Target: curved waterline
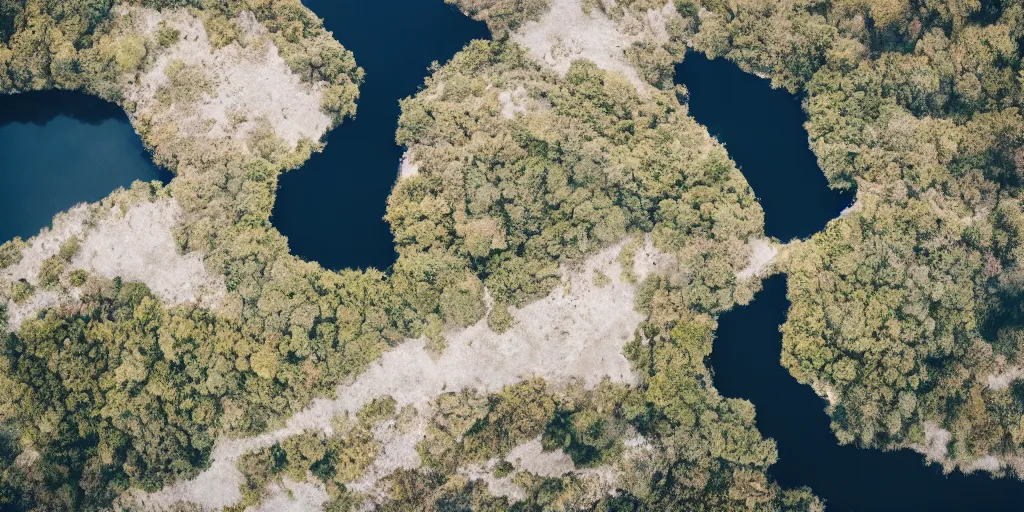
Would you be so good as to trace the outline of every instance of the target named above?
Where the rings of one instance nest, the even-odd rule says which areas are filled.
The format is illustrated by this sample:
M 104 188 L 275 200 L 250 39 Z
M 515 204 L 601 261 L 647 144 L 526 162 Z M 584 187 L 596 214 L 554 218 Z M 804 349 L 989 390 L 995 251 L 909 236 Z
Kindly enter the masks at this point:
M 798 98 L 782 89 L 772 89 L 768 80 L 743 72 L 738 66 L 724 59 L 711 60 L 697 52 L 688 52 L 684 61 L 676 67 L 677 82 L 684 83 L 690 93 L 689 113 L 723 143 L 751 186 L 765 212 L 765 233 L 786 242 L 793 238 L 806 238 L 819 231 L 853 201 L 854 192 L 831 189 L 808 144 L 808 136 L 803 124 L 806 118 Z
M 716 388 L 725 396 L 747 399 L 755 405 L 757 426 L 763 435 L 776 440 L 780 460 L 768 472 L 784 487 L 808 486 L 819 496 L 825 499 L 828 511 L 911 511 L 1019 510 L 1024 482 L 1010 478 L 994 479 L 984 472 L 965 475 L 959 472 L 943 475 L 939 465 L 926 465 L 924 455 L 908 450 L 886 452 L 849 445 L 840 446 L 830 428 L 830 420 L 825 412 L 826 402 L 809 387 L 798 383 L 780 363 L 782 336 L 777 327 L 784 322 L 788 307 L 785 276 L 770 277 L 752 304 L 721 316 L 711 358 Z
M 155 165 L 124 111 L 117 105 L 84 93 L 67 91 L 44 91 L 0 96 L 0 224 L 0 243 L 16 237 L 29 238 L 51 223 L 53 216 L 79 203 L 99 201 L 119 187 L 128 187 L 135 181 L 159 181 L 169 183 L 173 175 Z
M 303 3 L 325 20 L 325 25 L 345 47 L 354 53 L 357 62 L 366 72 L 355 120 L 347 121 L 330 133 L 325 151 L 312 157 L 304 166 L 281 177 L 271 223 L 288 239 L 293 254 L 331 269 L 375 267 L 382 270 L 391 266 L 397 258 L 389 225 L 384 220 L 387 198 L 397 178 L 402 150 L 395 142 L 400 100 L 414 94 L 423 83 L 433 61 L 445 62 L 472 40 L 488 38 L 490 34 L 483 23 L 474 21 L 440 0 L 392 3 L 388 2 L 307 0 Z

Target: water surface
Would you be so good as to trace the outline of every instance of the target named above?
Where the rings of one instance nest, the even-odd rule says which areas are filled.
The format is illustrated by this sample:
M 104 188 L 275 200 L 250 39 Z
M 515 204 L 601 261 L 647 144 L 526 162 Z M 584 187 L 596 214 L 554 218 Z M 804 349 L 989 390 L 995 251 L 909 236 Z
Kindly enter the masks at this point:
M 784 487 L 810 486 L 815 494 L 825 499 L 827 512 L 915 511 L 1018 511 L 1024 509 L 1024 482 L 1013 479 L 993 479 L 986 473 L 943 475 L 939 465 L 925 465 L 923 456 L 910 450 L 890 452 L 839 445 L 830 428 L 830 420 L 825 412 L 826 402 L 809 387 L 798 383 L 780 363 L 782 337 L 779 329 L 789 307 L 784 276 L 775 276 L 766 281 L 764 289 L 749 306 L 722 315 L 711 358 L 716 388 L 725 396 L 748 399 L 755 405 L 757 426 L 763 435 L 777 440 L 779 460 L 768 472 Z
M 991 478 L 987 473 L 942 475 L 939 465 L 925 465 L 923 455 L 907 450 L 888 452 L 839 445 L 831 430 L 825 402 L 808 386 L 799 384 L 781 365 L 781 334 L 779 330 L 789 307 L 784 276 L 771 277 L 751 305 L 722 315 L 711 358 L 715 386 L 724 396 L 748 399 L 756 406 L 756 422 L 762 434 L 777 441 L 779 459 L 769 472 L 785 488 L 808 486 L 826 501 L 827 511 L 914 511 L 1023 510 L 1024 481 Z M 724 143 L 756 193 L 765 212 L 768 234 L 784 240 L 810 236 L 824 227 L 849 203 L 852 195 L 831 190 L 809 149 L 798 99 L 782 90 L 772 90 L 768 81 L 743 73 L 738 67 L 722 58 L 710 61 L 702 55 L 690 53 L 679 68 L 681 81 L 691 90 L 690 112 Z
M 738 164 L 765 212 L 766 233 L 785 242 L 795 237 L 807 237 L 819 231 L 843 209 L 851 204 L 854 194 L 850 191 L 830 190 L 826 179 L 809 147 L 808 136 L 803 126 L 806 118 L 798 98 L 781 89 L 772 89 L 768 80 L 746 73 L 725 59 L 710 60 L 699 52 L 688 52 L 683 62 L 676 67 L 677 80 L 685 84 L 690 94 L 690 114 L 724 144 L 731 157 Z
M 389 267 L 397 257 L 390 228 L 384 219 L 387 198 L 396 180 L 402 152 L 395 142 L 400 99 L 415 94 L 430 73 L 428 68 L 433 61 L 446 62 L 472 40 L 487 38 L 489 34 L 484 23 L 475 22 L 441 0 L 402 0 L 395 2 L 359 0 L 305 0 L 304 4 L 325 20 L 325 25 L 345 47 L 354 53 L 358 65 L 366 71 L 365 81 L 360 90 L 356 119 L 348 120 L 330 133 L 325 151 L 312 157 L 302 168 L 282 176 L 272 219 L 273 224 L 288 238 L 292 253 L 332 269 L 373 267 L 383 270 Z
M 53 216 L 81 202 L 95 202 L 107 196 L 117 187 L 128 187 L 135 180 L 169 182 L 172 175 L 154 165 L 122 109 L 116 105 L 83 93 L 60 91 L 48 91 L 0 96 L 0 244 L 15 237 L 29 238 L 50 224 Z

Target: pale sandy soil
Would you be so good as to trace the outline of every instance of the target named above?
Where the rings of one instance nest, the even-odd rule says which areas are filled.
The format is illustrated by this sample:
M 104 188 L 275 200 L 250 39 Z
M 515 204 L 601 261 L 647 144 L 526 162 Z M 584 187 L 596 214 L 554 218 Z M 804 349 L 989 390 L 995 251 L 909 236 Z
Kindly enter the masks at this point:
M 395 420 L 389 420 L 374 426 L 372 430 L 374 438 L 381 443 L 381 452 L 367 470 L 363 478 L 346 486 L 352 491 L 364 494 L 375 499 L 383 499 L 386 491 L 378 486 L 379 481 L 399 469 L 415 469 L 420 467 L 422 462 L 416 448 L 417 444 L 425 437 L 430 414 L 429 410 L 422 409 L 415 419 L 413 424 L 404 429 L 399 427 Z
M 103 211 L 99 205 L 80 205 L 54 218 L 53 226 L 28 241 L 19 263 L 0 272 L 0 279 L 11 282 L 24 279 L 38 289 L 29 300 L 19 305 L 9 301 L 9 329 L 16 330 L 24 320 L 32 317 L 45 309 L 77 300 L 76 290 L 61 291 L 38 288 L 38 274 L 43 262 L 58 253 L 61 246 L 73 237 L 79 237 L 82 245 L 65 270 L 83 269 L 90 274 L 112 279 L 119 277 L 124 280 L 144 283 L 158 296 L 172 305 L 188 302 L 198 302 L 212 309 L 226 291 L 222 279 L 207 271 L 198 253 L 180 255 L 172 233 L 181 214 L 181 209 L 176 200 L 164 197 L 154 202 L 143 202 L 132 207 L 123 215 L 118 208 Z
M 322 509 L 323 505 L 330 499 L 327 491 L 322 484 L 313 479 L 308 482 L 296 482 L 286 477 L 282 479 L 282 484 L 272 483 L 269 488 L 270 494 L 258 507 L 247 507 L 245 512 L 308 512 Z
M 419 174 L 419 165 L 414 161 L 411 150 L 406 150 L 402 157 L 399 168 L 399 178 L 402 179 L 411 177 Z
M 513 448 L 504 459 L 510 463 L 515 469 L 504 477 L 495 477 L 493 472 L 500 459 L 492 459 L 485 465 L 476 465 L 460 468 L 460 472 L 472 480 L 482 481 L 486 483 L 491 494 L 497 496 L 505 496 L 513 503 L 525 500 L 527 497 L 524 491 L 514 480 L 517 473 L 526 472 L 539 476 L 557 478 L 571 473 L 582 480 L 591 494 L 605 494 L 614 490 L 617 478 L 615 468 L 608 466 L 578 469 L 570 457 L 560 449 L 547 452 L 543 451 L 542 439 L 538 437 Z M 628 450 L 636 447 L 627 446 Z
M 965 473 L 969 474 L 979 470 L 991 472 L 998 472 L 1003 466 L 1002 460 L 992 455 L 988 455 L 961 467 L 961 470 Z
M 526 497 L 524 490 L 514 482 L 511 474 L 503 477 L 496 477 L 493 473 L 493 463 L 486 466 L 477 465 L 464 468 L 460 468 L 460 473 L 464 475 L 473 481 L 481 481 L 487 484 L 488 493 L 494 496 L 502 496 L 508 498 L 511 503 L 524 501 Z
M 62 244 L 74 236 L 82 234 L 85 230 L 86 221 L 90 219 L 97 207 L 90 208 L 88 204 L 79 204 L 67 211 L 58 214 L 54 217 L 51 227 L 43 228 L 38 235 L 27 241 L 27 246 L 22 249 L 22 258 L 20 262 L 0 272 L 0 277 L 13 281 L 24 278 L 34 285 L 39 283 L 37 277 L 43 262 L 52 256 L 57 254 Z
M 144 202 L 131 208 L 124 214 L 113 212 L 83 237 L 81 249 L 72 261 L 71 268 L 80 268 L 110 279 L 119 277 L 123 280 L 145 283 L 153 292 L 170 304 L 199 302 L 208 307 L 214 307 L 226 290 L 222 279 L 209 273 L 198 253 L 180 254 L 172 233 L 183 211 L 175 199 L 167 198 L 152 202 Z
M 243 478 L 234 463 L 242 455 L 308 430 L 332 432 L 331 420 L 337 415 L 351 415 L 375 398 L 388 395 L 396 400 L 398 407 L 415 406 L 422 418 L 428 418 L 432 400 L 443 392 L 471 388 L 488 395 L 530 377 L 541 377 L 555 387 L 575 380 L 592 387 L 605 378 L 628 384 L 636 382 L 629 362 L 621 352 L 644 317 L 633 309 L 635 289 L 619 277 L 617 257 L 623 244 L 618 244 L 593 256 L 578 268 L 566 270 L 568 286 L 559 287 L 548 296 L 511 313 L 516 321 L 512 329 L 500 335 L 489 330 L 485 320 L 467 328 L 446 333 L 448 346 L 439 357 L 426 349 L 424 339 L 410 340 L 384 355 L 352 383 L 340 386 L 336 400 L 317 400 L 306 410 L 292 417 L 282 429 L 252 438 L 219 441 L 212 453 L 212 466 L 191 481 L 179 482 L 156 493 L 127 496 L 150 509 L 165 510 L 180 500 L 190 502 L 212 511 L 233 504 L 240 498 L 239 485 Z M 424 431 L 414 428 L 402 433 L 383 431 L 374 433 L 389 442 L 381 461 L 375 462 L 369 477 L 379 480 L 388 468 L 419 466 L 414 444 L 421 439 Z M 611 278 L 609 285 L 596 287 L 591 278 L 598 270 Z
M 520 85 L 515 89 L 511 91 L 501 91 L 498 97 L 502 107 L 502 113 L 503 117 L 510 120 L 515 118 L 517 113 L 525 113 L 530 111 L 525 102 L 526 91 L 524 87 Z
M 519 470 L 546 477 L 558 477 L 576 470 L 576 466 L 570 457 L 560 449 L 547 452 L 543 451 L 542 440 L 538 437 L 511 450 L 505 458 Z
M 149 117 L 159 123 L 173 122 L 183 131 L 196 135 L 205 135 L 211 139 L 228 138 L 243 144 L 248 134 L 266 120 L 276 134 L 293 148 L 302 139 L 319 140 L 331 125 L 331 120 L 321 109 L 323 83 L 314 85 L 303 83 L 280 56 L 277 47 L 251 13 L 242 13 L 237 20 L 249 45 L 243 48 L 237 41 L 219 49 L 212 48 L 202 21 L 183 9 L 154 9 L 133 7 L 117 9 L 121 16 L 131 16 L 142 33 L 153 39 L 162 23 L 182 32 L 181 40 L 167 49 L 159 49 L 152 67 L 142 77 L 128 81 L 126 97 L 138 105 L 135 115 Z M 178 60 L 190 68 L 199 70 L 215 84 L 213 94 L 207 94 L 195 105 L 163 105 L 156 99 L 157 91 L 169 82 L 166 72 L 168 65 Z
M 945 460 L 947 455 L 948 445 L 951 438 L 951 433 L 934 422 L 930 421 L 925 421 L 924 425 L 925 433 L 925 445 L 911 445 L 913 449 L 925 455 L 929 460 L 941 462 Z
M 630 18 L 614 21 L 598 8 L 591 9 L 589 14 L 583 12 L 580 0 L 552 0 L 548 11 L 540 20 L 528 22 L 511 34 L 512 39 L 524 47 L 535 60 L 564 76 L 575 59 L 589 59 L 603 70 L 621 73 L 642 92 L 652 88 L 639 75 L 625 53 L 633 43 L 646 39 L 656 40 L 668 37 L 665 27 L 668 18 L 674 14 L 674 9 L 648 12 L 640 19 Z
M 989 388 L 995 390 L 1006 390 L 1012 382 L 1021 378 L 1024 378 L 1024 367 L 1018 366 L 1010 366 L 998 372 L 991 374 L 987 377 L 987 383 Z
M 747 247 L 750 252 L 749 263 L 746 267 L 736 273 L 737 280 L 744 280 L 756 277 L 763 277 L 766 272 L 773 261 L 779 253 L 779 248 L 773 244 L 770 240 L 763 238 L 756 238 L 748 241 Z
M 23 279 L 37 288 L 30 298 L 21 304 L 17 304 L 12 300 L 8 300 L 8 328 L 12 331 L 16 331 L 24 321 L 37 315 L 41 311 L 61 304 L 62 295 L 54 291 L 38 289 L 38 273 L 44 261 L 57 254 L 62 244 L 67 240 L 85 231 L 85 221 L 91 217 L 93 212 L 88 205 L 82 204 L 55 216 L 51 227 L 43 229 L 38 235 L 27 241 L 27 246 L 22 249 L 22 258 L 20 262 L 6 269 L 0 271 L 0 282 L 5 281 L 11 283 Z

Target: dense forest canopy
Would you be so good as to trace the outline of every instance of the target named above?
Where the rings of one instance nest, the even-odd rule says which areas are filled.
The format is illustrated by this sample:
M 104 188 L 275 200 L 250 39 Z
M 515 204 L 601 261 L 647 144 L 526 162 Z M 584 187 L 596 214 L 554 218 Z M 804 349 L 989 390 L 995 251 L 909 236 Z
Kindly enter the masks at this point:
M 6 92 L 51 88 L 82 89 L 123 104 L 155 158 L 178 175 L 169 187 L 143 184 L 105 199 L 105 210 L 173 200 L 184 210 L 175 235 L 180 251 L 201 254 L 206 267 L 223 276 L 226 293 L 215 310 L 194 303 L 172 306 L 146 286 L 71 269 L 78 245 L 69 243 L 43 265 L 37 280 L 11 282 L 6 304 L 23 304 L 39 293 L 75 293 L 76 300 L 29 317 L 3 343 L 3 502 L 8 509 L 103 509 L 131 488 L 149 492 L 192 477 L 208 465 L 217 438 L 263 433 L 356 374 L 402 340 L 427 335 L 435 352 L 444 350 L 446 332 L 483 320 L 499 333 L 512 327 L 510 311 L 559 288 L 562 275 L 602 248 L 628 239 L 620 259 L 628 280 L 634 255 L 650 233 L 657 248 L 679 263 L 635 285 L 645 320 L 626 353 L 641 378 L 636 386 L 562 387 L 535 378 L 487 396 L 468 389 L 435 397 L 426 437 L 417 447 L 423 466 L 385 475 L 375 495 L 387 507 L 407 510 L 460 502 L 476 508 L 507 509 L 508 499 L 461 475 L 464 468 L 500 457 L 539 436 L 546 451 L 565 453 L 577 468 L 613 468 L 623 479 L 617 494 L 595 493 L 583 474 L 513 473 L 531 508 L 562 504 L 610 509 L 630 507 L 778 510 L 821 507 L 808 490 L 781 490 L 765 474 L 775 457 L 773 443 L 760 438 L 749 403 L 718 397 L 706 366 L 716 314 L 751 296 L 757 280 L 739 281 L 750 238 L 763 236 L 761 210 L 726 152 L 689 118 L 673 91 L 642 95 L 620 76 L 581 60 L 565 78 L 542 70 L 511 42 L 474 43 L 430 80 L 421 95 L 405 101 L 397 140 L 410 147 L 420 172 L 399 182 L 388 209 L 402 256 L 387 275 L 377 271 L 332 273 L 288 255 L 286 243 L 268 223 L 278 173 L 300 164 L 317 147 L 316 140 L 290 148 L 270 131 L 240 147 L 153 124 L 126 91 L 184 36 L 179 25 L 167 24 L 151 35 L 137 33 L 140 22 L 157 10 L 201 21 L 214 51 L 248 46 L 245 12 L 252 12 L 293 72 L 324 91 L 323 109 L 336 122 L 353 113 L 361 69 L 298 1 L 5 4 L 0 86 Z M 239 509 L 259 502 L 286 479 L 315 481 L 330 494 L 329 508 L 346 509 L 366 499 L 347 487 L 367 474 L 380 453 L 379 428 L 409 416 L 381 397 L 329 433 L 308 432 L 244 456 L 237 465 L 246 477 Z M 218 85 L 198 69 L 169 64 L 156 104 L 190 108 Z M 2 268 L 15 268 L 33 242 L 14 240 L 0 250 Z M 506 117 L 497 87 L 529 105 Z M 533 16 L 544 11 L 537 1 L 525 7 Z M 496 465 L 495 474 L 511 475 L 507 462 Z M 512 16 L 513 11 L 497 9 L 491 15 Z
M 0 507 L 21 510 L 97 510 L 125 497 L 129 489 L 152 491 L 192 478 L 209 465 L 217 438 L 253 436 L 268 431 L 364 372 L 381 355 L 420 337 L 438 358 L 461 329 L 483 322 L 493 333 L 511 332 L 517 309 L 568 288 L 567 277 L 604 249 L 620 246 L 621 275 L 592 275 L 594 288 L 622 279 L 635 293 L 640 322 L 624 350 L 636 381 L 561 385 L 533 377 L 490 394 L 471 389 L 447 390 L 418 412 L 381 395 L 352 415 L 240 456 L 241 510 L 295 480 L 321 486 L 330 510 L 350 510 L 371 499 L 382 509 L 820 510 L 822 504 L 808 489 L 781 489 L 768 475 L 776 449 L 758 433 L 752 405 L 717 394 L 707 365 L 718 314 L 750 299 L 760 284 L 744 274 L 753 241 L 763 239 L 763 212 L 725 149 L 687 115 L 685 88 L 672 86 L 671 68 L 689 48 L 730 59 L 803 97 L 811 146 L 833 187 L 857 187 L 857 206 L 812 239 L 791 245 L 779 266 L 789 275 L 792 309 L 784 327 L 784 365 L 827 398 L 839 441 L 884 448 L 914 446 L 951 467 L 1014 470 L 1024 442 L 1024 372 L 1021 250 L 1024 124 L 1022 119 L 1024 6 L 1014 1 L 793 0 L 573 2 L 592 17 L 603 17 L 626 43 L 622 61 L 643 83 L 579 58 L 563 74 L 547 68 L 518 43 L 559 0 L 468 0 L 452 2 L 490 25 L 496 41 L 472 43 L 449 63 L 433 68 L 422 92 L 403 101 L 397 136 L 413 169 L 398 180 L 387 208 L 401 258 L 388 270 L 330 272 L 289 255 L 286 240 L 268 223 L 279 174 L 302 164 L 322 143 L 305 136 L 291 145 L 279 125 L 254 122 L 242 142 L 196 134 L 174 112 L 193 112 L 218 85 L 201 67 L 171 61 L 164 69 L 166 81 L 147 98 L 143 79 L 196 22 L 212 52 L 255 52 L 273 44 L 291 75 L 321 96 L 317 108 L 333 126 L 354 114 L 363 71 L 298 0 L 170 1 L 0 1 L 0 93 L 56 88 L 82 90 L 122 104 L 157 162 L 176 172 L 171 185 L 141 184 L 103 200 L 94 211 L 127 211 L 139 205 L 172 201 L 182 209 L 173 236 L 180 252 L 201 255 L 204 268 L 223 278 L 224 294 L 216 308 L 193 302 L 172 304 L 149 286 L 72 268 L 81 241 L 68 240 L 39 266 L 38 276 L 0 283 Z M 375 475 L 384 426 L 403 428 L 420 421 L 426 430 L 415 449 L 420 465 Z M 547 454 L 563 453 L 576 470 L 547 475 L 518 468 L 505 458 L 537 438 Z M 46 294 L 74 297 L 13 326 L 9 312 Z M 18 268 L 34 241 L 15 240 L 0 246 L 0 272 Z M 668 263 L 638 280 L 632 264 L 644 250 Z M 608 493 L 588 476 L 607 470 L 618 476 Z M 499 482 L 514 484 L 523 499 L 499 493 Z M 356 485 L 367 475 L 380 477 L 369 492 Z M 640 20 L 665 19 L 653 32 Z M 139 29 L 157 19 L 155 32 Z
M 833 187 L 857 187 L 859 199 L 854 211 L 805 244 L 789 270 L 791 309 L 785 331 L 784 361 L 794 375 L 830 397 L 834 431 L 842 441 L 889 448 L 915 444 L 950 467 L 1022 470 L 1013 461 L 1021 449 L 1024 402 L 1015 382 L 1020 368 L 1020 273 L 1021 179 L 1024 174 L 1024 76 L 1021 65 L 1024 30 L 1024 7 L 1018 2 L 801 2 L 709 4 L 695 16 L 700 28 L 694 45 L 713 55 L 723 55 L 751 71 L 767 74 L 775 84 L 803 94 L 811 145 Z M 948 431 L 951 438 L 929 448 L 930 439 L 943 439 Z

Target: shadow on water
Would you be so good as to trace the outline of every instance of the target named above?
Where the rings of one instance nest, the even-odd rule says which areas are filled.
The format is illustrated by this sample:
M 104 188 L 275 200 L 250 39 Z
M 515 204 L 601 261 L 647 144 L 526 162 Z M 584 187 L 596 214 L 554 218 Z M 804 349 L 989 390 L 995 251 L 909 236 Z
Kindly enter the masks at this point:
M 135 180 L 170 182 L 172 174 L 156 166 L 129 122 L 127 115 L 116 105 L 80 92 L 47 91 L 0 96 L 0 243 L 16 237 L 28 238 L 50 223 L 54 215 L 79 203 L 99 201 L 118 187 L 129 187 Z
M 819 231 L 844 208 L 850 205 L 854 197 L 853 191 L 831 190 L 809 147 L 807 134 L 803 126 L 805 115 L 797 98 L 786 91 L 771 89 L 769 81 L 743 71 L 734 64 L 724 59 L 710 60 L 700 52 L 688 52 L 685 59 L 676 69 L 677 82 L 684 83 L 690 93 L 689 114 L 708 128 L 710 133 L 724 143 L 731 157 L 736 161 L 765 211 L 766 233 L 785 242 L 795 237 L 807 237 Z
M 122 120 L 127 123 L 127 117 L 120 107 L 113 103 L 83 93 L 71 91 L 43 91 L 9 95 L 0 95 L 0 128 L 15 123 L 43 126 L 58 117 L 71 118 L 81 123 L 95 126 L 109 120 Z
M 397 256 L 389 226 L 384 220 L 387 198 L 396 180 L 402 152 L 395 142 L 400 99 L 415 94 L 429 73 L 428 68 L 433 61 L 445 62 L 472 40 L 490 37 L 486 26 L 470 19 L 442 0 L 390 2 L 355 0 L 305 0 L 304 4 L 325 20 L 325 25 L 345 47 L 353 52 L 357 62 L 366 72 L 355 120 L 349 120 L 330 133 L 325 152 L 315 155 L 301 169 L 282 175 L 272 222 L 288 238 L 292 253 L 332 269 L 373 267 L 383 270 L 393 264 Z
M 780 459 L 769 472 L 784 487 L 808 486 L 825 501 L 829 512 L 894 510 L 905 511 L 969 511 L 1022 510 L 1024 482 L 1010 479 L 993 479 L 983 472 L 968 476 L 958 473 L 943 475 L 938 465 L 925 465 L 923 456 L 909 450 L 886 452 L 839 445 L 830 428 L 830 421 L 825 411 L 826 402 L 809 387 L 800 384 L 780 365 L 781 335 L 778 328 L 784 321 L 788 307 L 785 277 L 780 275 L 766 280 L 764 289 L 751 305 L 731 311 L 722 316 L 711 358 L 716 388 L 725 396 L 749 399 L 756 407 L 757 423 L 762 435 L 776 439 Z

